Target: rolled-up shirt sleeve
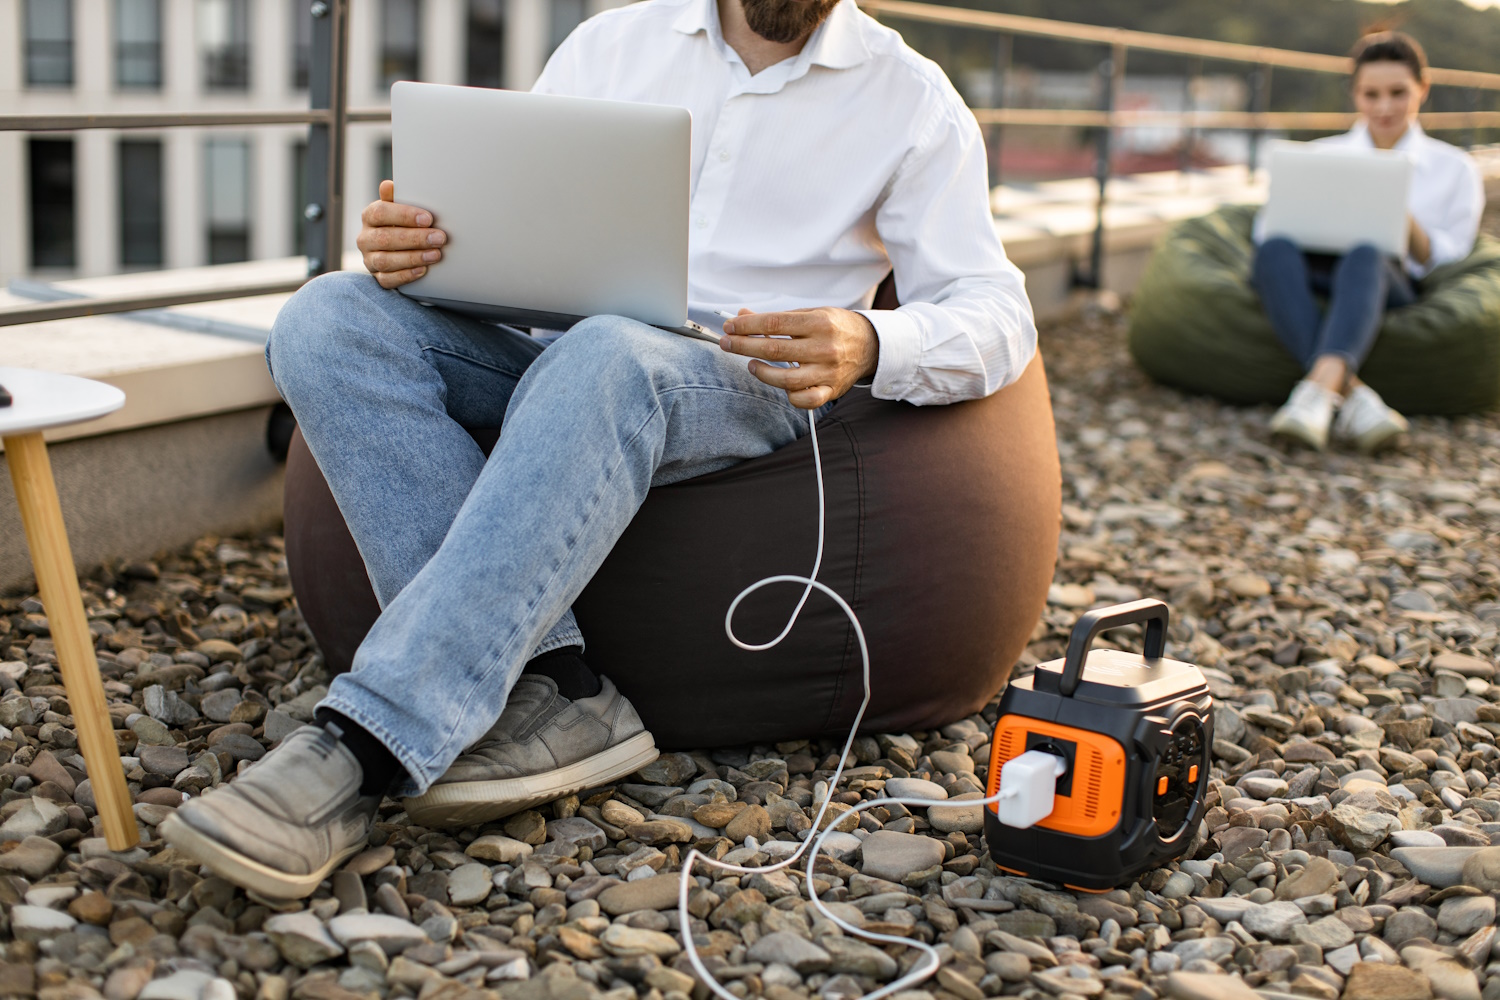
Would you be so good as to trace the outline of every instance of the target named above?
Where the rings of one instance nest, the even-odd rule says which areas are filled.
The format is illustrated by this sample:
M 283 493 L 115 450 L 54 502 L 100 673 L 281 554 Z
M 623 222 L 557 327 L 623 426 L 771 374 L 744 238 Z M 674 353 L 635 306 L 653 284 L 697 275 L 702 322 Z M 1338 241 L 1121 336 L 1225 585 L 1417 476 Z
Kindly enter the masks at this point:
M 979 126 L 953 93 L 951 101 L 936 101 L 927 128 L 905 157 L 876 212 L 876 228 L 892 264 L 900 306 L 895 310 L 859 310 L 871 321 L 879 339 L 880 356 L 872 390 L 874 396 L 922 405 L 942 404 L 987 396 L 1017 379 L 1036 353 L 1037 333 L 1022 273 L 1006 256 L 995 229 L 989 203 L 986 155 Z

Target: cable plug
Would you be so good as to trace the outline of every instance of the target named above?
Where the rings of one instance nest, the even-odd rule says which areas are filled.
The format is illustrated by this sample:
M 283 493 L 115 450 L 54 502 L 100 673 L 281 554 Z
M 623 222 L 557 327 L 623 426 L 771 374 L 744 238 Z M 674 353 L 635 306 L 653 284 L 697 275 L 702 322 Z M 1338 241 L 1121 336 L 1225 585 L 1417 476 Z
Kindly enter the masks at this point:
M 1057 779 L 1066 771 L 1067 763 L 1063 757 L 1040 750 L 1024 752 L 1002 766 L 999 796 L 996 807 L 999 821 L 1006 826 L 1023 829 L 1028 828 L 1050 815 L 1055 806 Z

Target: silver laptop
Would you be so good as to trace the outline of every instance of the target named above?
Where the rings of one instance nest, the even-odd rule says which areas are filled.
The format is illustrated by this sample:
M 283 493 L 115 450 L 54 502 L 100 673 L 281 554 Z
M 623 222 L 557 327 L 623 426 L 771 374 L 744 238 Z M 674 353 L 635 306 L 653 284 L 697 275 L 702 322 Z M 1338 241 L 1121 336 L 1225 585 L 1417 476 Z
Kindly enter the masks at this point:
M 718 337 L 689 320 L 687 305 L 690 113 L 675 107 L 398 81 L 391 89 L 393 176 L 397 201 L 429 210 L 448 237 L 441 262 L 399 291 L 419 301 L 519 326 L 563 331 L 585 317 L 610 313 L 715 342 Z
M 1405 154 L 1396 151 L 1347 149 L 1325 144 L 1279 142 L 1270 154 L 1270 191 L 1263 218 L 1263 235 L 1286 237 L 1307 251 L 1341 254 L 1361 243 L 1370 243 L 1391 257 L 1404 258 L 1407 252 L 1408 228 L 1408 193 L 1413 164 Z

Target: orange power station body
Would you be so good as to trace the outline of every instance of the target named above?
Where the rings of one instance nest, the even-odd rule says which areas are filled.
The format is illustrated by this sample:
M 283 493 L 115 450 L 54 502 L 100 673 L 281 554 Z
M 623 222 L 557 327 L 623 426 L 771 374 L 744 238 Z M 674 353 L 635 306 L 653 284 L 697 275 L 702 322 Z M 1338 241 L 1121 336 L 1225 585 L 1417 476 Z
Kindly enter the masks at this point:
M 1076 623 L 1065 658 L 1038 665 L 1032 676 L 1013 680 L 1004 692 L 992 744 L 988 795 L 1000 794 L 1005 763 L 1031 750 L 1061 756 L 1052 812 L 1025 829 L 1004 824 L 999 804 L 985 808 L 985 835 L 991 859 L 1006 871 L 1087 891 L 1106 891 L 1185 852 L 1203 816 L 1212 741 L 1212 702 L 1204 676 L 1196 666 L 1163 657 L 1169 610 L 1160 600 L 1142 600 L 1085 613 Z M 1144 655 L 1090 647 L 1098 632 L 1131 624 L 1145 625 Z

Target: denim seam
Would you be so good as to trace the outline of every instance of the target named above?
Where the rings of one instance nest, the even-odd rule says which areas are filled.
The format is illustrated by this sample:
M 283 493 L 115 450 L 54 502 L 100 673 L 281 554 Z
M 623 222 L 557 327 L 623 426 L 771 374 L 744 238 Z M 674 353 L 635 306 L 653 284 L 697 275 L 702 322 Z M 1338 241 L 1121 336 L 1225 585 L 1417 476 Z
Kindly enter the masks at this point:
M 431 352 L 444 355 L 508 377 L 514 378 L 518 380 L 524 376 L 524 371 L 518 372 L 512 369 L 498 366 L 473 357 L 465 353 L 451 348 L 429 344 L 422 344 L 418 349 L 423 353 Z

